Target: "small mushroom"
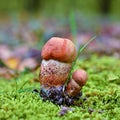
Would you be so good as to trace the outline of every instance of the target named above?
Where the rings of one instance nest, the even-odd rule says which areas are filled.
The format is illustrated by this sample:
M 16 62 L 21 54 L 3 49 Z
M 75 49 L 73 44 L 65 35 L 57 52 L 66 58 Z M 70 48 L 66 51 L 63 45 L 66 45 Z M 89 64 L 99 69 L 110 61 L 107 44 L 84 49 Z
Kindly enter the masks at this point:
M 88 76 L 86 72 L 87 71 L 85 71 L 81 69 L 80 70 L 76 70 L 72 75 L 72 79 L 69 81 L 67 86 L 66 87 L 66 91 L 69 96 L 77 96 L 75 95 L 79 94 L 80 91 L 85 84 L 88 78 Z
M 69 70 L 70 72 L 71 65 L 74 60 L 76 56 L 76 50 L 75 46 L 72 42 L 71 40 L 62 38 L 54 37 L 53 37 L 45 44 L 42 50 L 42 51 L 41 55 L 43 59 L 41 65 L 40 78 L 40 82 L 43 88 L 50 87 L 55 87 L 59 86 L 64 85 L 65 82 L 68 76 Z

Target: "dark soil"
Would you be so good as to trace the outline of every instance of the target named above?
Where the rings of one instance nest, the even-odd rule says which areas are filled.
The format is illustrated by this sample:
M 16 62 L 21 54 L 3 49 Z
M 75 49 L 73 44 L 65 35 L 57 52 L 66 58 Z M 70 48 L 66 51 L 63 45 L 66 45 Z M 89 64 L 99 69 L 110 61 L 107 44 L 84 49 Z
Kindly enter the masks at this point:
M 52 87 L 47 90 L 46 90 L 43 88 L 40 89 L 40 96 L 44 99 L 42 100 L 46 100 L 44 101 L 48 100 L 55 104 L 60 105 L 68 105 L 66 106 L 74 105 L 75 101 L 80 100 L 78 99 L 82 96 L 82 92 L 81 92 L 75 96 L 73 97 L 70 96 L 66 93 L 64 88 L 66 87 L 63 86 L 59 86 L 61 87 Z

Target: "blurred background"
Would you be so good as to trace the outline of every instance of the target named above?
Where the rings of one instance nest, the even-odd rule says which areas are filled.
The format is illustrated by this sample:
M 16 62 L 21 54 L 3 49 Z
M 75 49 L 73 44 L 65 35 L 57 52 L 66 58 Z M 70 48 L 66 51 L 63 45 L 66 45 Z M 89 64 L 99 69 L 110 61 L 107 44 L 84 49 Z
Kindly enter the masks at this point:
M 79 0 L 1 0 L 0 3 L 0 64 L 1 76 L 3 73 L 3 69 L 5 67 L 19 71 L 23 71 L 26 67 L 33 70 L 37 68 L 40 64 L 41 59 L 40 55 L 42 46 L 47 42 L 47 40 L 54 36 L 59 37 L 64 37 L 72 40 L 76 45 L 77 49 L 88 41 L 92 36 L 97 36 L 95 40 L 86 48 L 82 54 L 89 57 L 92 53 L 100 55 L 109 55 L 115 57 L 120 58 L 120 9 L 119 4 L 120 6 L 120 0 L 89 0 L 85 1 Z

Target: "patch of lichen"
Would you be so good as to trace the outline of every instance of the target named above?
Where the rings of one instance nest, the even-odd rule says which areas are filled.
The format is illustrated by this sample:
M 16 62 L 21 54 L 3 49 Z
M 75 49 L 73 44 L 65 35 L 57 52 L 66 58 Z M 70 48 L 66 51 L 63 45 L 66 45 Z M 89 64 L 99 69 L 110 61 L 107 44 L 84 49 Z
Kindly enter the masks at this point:
M 44 102 L 42 100 L 37 93 L 32 93 L 32 91 L 35 87 L 39 89 L 39 83 L 32 81 L 36 77 L 34 73 L 23 73 L 15 79 L 8 81 L 7 81 L 2 78 L 0 80 L 0 118 L 1 120 L 10 119 L 27 119 L 32 120 L 32 119 L 36 120 L 40 119 L 44 120 L 55 119 L 53 120 L 61 119 L 70 120 L 74 119 L 75 120 L 84 119 L 91 120 L 89 119 L 96 120 L 104 120 L 102 119 L 111 120 L 111 119 L 118 120 L 120 117 L 120 60 L 115 58 L 105 56 L 101 57 L 95 56 L 97 55 L 92 55 L 90 59 L 84 59 L 80 58 L 77 63 L 75 69 L 81 68 L 85 69 L 88 73 L 89 75 L 89 79 L 86 85 L 82 88 L 83 93 L 83 97 L 81 98 L 86 98 L 86 100 L 84 100 L 80 99 L 75 106 L 70 106 L 75 109 L 71 112 L 69 112 L 63 116 L 62 117 L 58 115 L 58 114 L 60 110 L 60 106 L 55 105 L 49 102 L 50 101 Z M 89 111 L 92 110 L 92 112 Z

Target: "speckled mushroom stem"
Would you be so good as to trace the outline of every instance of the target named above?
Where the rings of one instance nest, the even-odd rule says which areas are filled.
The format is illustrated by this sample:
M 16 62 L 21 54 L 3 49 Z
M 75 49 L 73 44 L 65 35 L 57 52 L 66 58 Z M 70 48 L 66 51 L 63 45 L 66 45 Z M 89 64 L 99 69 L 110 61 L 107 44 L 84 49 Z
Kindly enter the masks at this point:
M 56 86 L 56 87 L 61 85 L 65 85 L 64 84 L 67 78 L 68 74 L 70 70 L 71 65 L 70 63 L 60 62 L 56 60 L 51 59 L 49 60 L 42 60 L 41 67 L 40 78 L 40 82 L 42 86 L 43 87 L 47 87 L 45 88 L 49 87 Z

